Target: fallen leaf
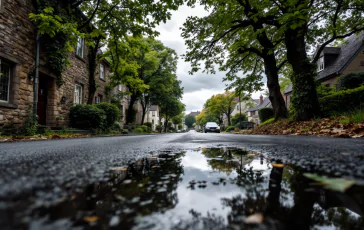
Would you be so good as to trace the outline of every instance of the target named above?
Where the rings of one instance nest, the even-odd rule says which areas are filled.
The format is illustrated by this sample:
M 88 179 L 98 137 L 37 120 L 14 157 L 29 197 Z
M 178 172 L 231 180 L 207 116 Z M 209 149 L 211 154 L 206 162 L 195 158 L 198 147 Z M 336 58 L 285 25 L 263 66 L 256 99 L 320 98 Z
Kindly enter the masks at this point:
M 86 216 L 86 218 L 85 216 L 83 220 L 89 223 L 95 222 L 95 221 L 99 220 L 99 217 L 95 216 Z
M 259 224 L 263 222 L 264 217 L 262 213 L 255 213 L 255 214 L 248 216 L 244 221 L 245 224 Z
M 309 178 L 318 182 L 324 187 L 328 189 L 341 192 L 345 192 L 348 189 L 356 183 L 354 182 L 356 181 L 342 178 L 329 178 L 324 176 L 320 176 L 315 174 L 308 173 L 302 174 L 308 178 Z
M 117 171 L 126 171 L 129 169 L 126 167 L 112 167 L 114 168 L 110 168 L 110 170 Z
M 270 165 L 274 166 L 272 167 L 278 168 L 282 168 L 286 165 L 283 164 L 275 163 Z

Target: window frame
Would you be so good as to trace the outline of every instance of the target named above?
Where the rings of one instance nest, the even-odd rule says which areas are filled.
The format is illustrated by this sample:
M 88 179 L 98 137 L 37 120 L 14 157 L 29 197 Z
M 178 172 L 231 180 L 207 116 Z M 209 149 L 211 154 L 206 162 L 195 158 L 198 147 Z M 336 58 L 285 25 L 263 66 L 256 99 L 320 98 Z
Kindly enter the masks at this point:
M 122 91 L 122 84 L 119 84 L 117 88 L 118 91 Z
M 317 62 L 318 70 L 316 71 L 320 72 L 320 71 L 324 70 L 325 67 L 324 62 L 324 56 L 323 56 L 319 58 Z
M 155 117 L 156 116 L 155 111 L 152 111 L 152 116 Z
M 2 67 L 3 65 L 8 67 L 8 77 L 7 88 L 8 86 L 6 98 L 8 100 L 4 100 L 0 99 L 0 102 L 10 103 L 10 88 L 12 76 L 11 73 L 12 75 L 12 70 L 11 65 L 6 62 L 5 63 L 1 57 L 0 60 L 0 73 L 2 73 Z M 0 77 L 1 79 L 1 74 Z
M 100 104 L 102 101 L 102 95 L 97 95 L 95 98 L 95 104 Z
M 83 102 L 83 86 L 81 84 L 77 84 L 76 82 L 74 89 L 74 103 L 75 105 L 80 104 L 84 103 Z M 79 101 L 80 102 L 76 103 L 76 90 L 78 86 L 80 90 L 79 91 L 79 98 L 78 96 Z
M 101 80 L 105 80 L 105 66 L 104 65 L 100 63 L 100 72 L 99 76 Z
M 82 58 L 84 58 L 84 38 L 79 37 L 77 43 L 76 51 L 76 55 Z M 81 49 L 81 54 L 79 54 L 79 48 L 82 48 Z M 81 40 L 81 45 L 80 43 Z M 80 45 L 80 47 L 78 46 Z

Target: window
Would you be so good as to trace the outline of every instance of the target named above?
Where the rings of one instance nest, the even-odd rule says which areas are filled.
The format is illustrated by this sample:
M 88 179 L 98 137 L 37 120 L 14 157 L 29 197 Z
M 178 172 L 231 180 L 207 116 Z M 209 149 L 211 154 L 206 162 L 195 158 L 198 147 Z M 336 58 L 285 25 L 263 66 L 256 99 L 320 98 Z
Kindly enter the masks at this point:
M 255 111 L 251 111 L 251 116 L 254 116 L 255 115 Z
M 105 78 L 104 65 L 102 64 L 100 64 L 100 79 L 105 80 Z
M 102 95 L 99 95 L 95 97 L 95 103 L 98 104 L 102 102 Z
M 3 101 L 8 102 L 9 100 L 10 82 L 10 74 L 11 72 L 10 65 L 6 64 L 1 58 L 0 61 L 0 101 Z
M 75 85 L 74 100 L 74 104 L 82 104 L 82 94 L 83 89 L 82 85 L 76 84 Z
M 122 85 L 120 83 L 118 86 L 118 91 L 122 91 Z
M 318 72 L 323 70 L 324 68 L 324 57 L 323 56 L 319 58 L 317 63 L 318 67 Z
M 77 56 L 78 54 L 78 56 L 83 58 L 84 52 L 84 39 L 82 38 L 78 38 L 76 53 Z
M 155 116 L 155 111 L 152 111 L 152 116 Z
M 154 126 L 154 119 L 152 119 L 152 123 Z
M 364 61 L 361 61 L 360 64 L 360 66 L 364 66 Z

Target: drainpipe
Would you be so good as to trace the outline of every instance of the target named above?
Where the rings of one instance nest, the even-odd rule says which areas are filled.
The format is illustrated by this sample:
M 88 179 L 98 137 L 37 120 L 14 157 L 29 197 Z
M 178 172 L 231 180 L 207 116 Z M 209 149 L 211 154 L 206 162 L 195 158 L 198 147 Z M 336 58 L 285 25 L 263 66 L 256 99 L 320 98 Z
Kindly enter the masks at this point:
M 33 121 L 36 122 L 37 120 L 37 114 L 38 90 L 39 72 L 39 58 L 40 40 L 40 36 L 37 29 L 36 47 L 36 51 L 35 70 L 35 75 L 33 87 L 33 94 L 34 92 L 33 101 Z

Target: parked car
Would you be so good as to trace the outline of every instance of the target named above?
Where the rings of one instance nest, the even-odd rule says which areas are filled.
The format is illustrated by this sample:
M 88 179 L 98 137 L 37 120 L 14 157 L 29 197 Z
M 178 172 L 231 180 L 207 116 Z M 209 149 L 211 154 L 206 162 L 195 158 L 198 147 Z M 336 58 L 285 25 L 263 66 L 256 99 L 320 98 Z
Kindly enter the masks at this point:
M 182 131 L 181 130 L 177 130 L 177 133 L 181 133 Z
M 207 122 L 205 126 L 204 132 L 206 133 L 209 132 L 215 132 L 220 133 L 220 129 L 219 125 L 215 122 Z

